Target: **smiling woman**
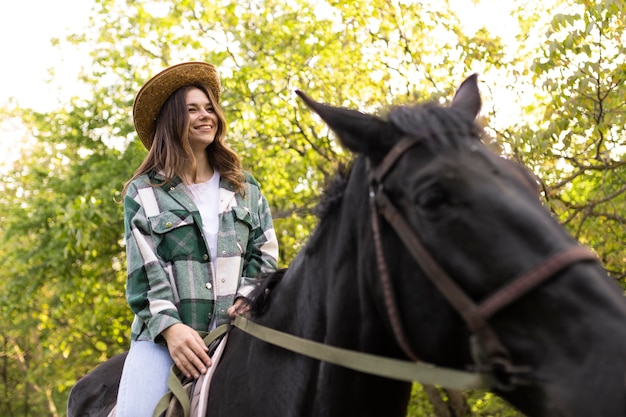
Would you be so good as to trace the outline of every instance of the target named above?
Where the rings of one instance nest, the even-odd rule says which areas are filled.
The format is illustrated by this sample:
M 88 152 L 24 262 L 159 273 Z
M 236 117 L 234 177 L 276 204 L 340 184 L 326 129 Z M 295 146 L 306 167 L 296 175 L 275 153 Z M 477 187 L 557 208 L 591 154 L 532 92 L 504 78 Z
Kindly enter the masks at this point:
M 133 117 L 138 136 L 149 152 L 123 190 L 128 273 L 126 291 L 129 305 L 135 316 L 132 327 L 131 346 L 121 377 L 116 416 L 150 416 L 159 400 L 167 391 L 167 376 L 174 363 L 185 376 L 197 378 L 206 373 L 212 364 L 208 350 L 198 332 L 206 332 L 228 321 L 235 316 L 262 273 L 275 270 L 277 265 L 278 246 L 268 203 L 255 179 L 243 170 L 238 156 L 226 143 L 226 119 L 220 105 L 221 83 L 215 66 L 204 62 L 187 62 L 167 68 L 150 79 L 137 94 L 133 107 Z

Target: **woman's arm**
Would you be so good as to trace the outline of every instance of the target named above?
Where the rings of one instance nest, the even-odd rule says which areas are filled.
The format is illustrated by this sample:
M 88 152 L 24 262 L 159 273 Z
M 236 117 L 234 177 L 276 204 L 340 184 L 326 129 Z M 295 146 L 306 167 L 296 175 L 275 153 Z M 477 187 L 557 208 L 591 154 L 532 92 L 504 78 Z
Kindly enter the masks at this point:
M 163 331 L 172 325 L 181 322 L 174 300 L 174 295 L 167 275 L 158 256 L 146 212 L 142 204 L 140 195 L 135 187 L 131 184 L 124 199 L 124 215 L 127 261 L 127 285 L 126 292 L 127 300 L 131 309 L 146 326 L 153 341 L 158 342 L 164 342 L 160 336 Z

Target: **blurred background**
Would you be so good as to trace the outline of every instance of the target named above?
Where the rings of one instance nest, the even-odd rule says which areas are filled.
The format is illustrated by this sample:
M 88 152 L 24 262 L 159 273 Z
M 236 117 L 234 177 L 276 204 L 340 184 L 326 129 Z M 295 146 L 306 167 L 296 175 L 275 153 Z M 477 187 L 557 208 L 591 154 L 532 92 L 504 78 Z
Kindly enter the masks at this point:
M 301 89 L 319 101 L 383 114 L 389 105 L 436 99 L 444 104 L 467 74 L 478 73 L 484 104 L 480 119 L 487 129 L 486 142 L 505 157 L 524 163 L 541 179 L 544 204 L 580 241 L 594 249 L 614 279 L 624 286 L 626 274 L 624 240 L 626 221 L 624 194 L 626 190 L 625 145 L 626 62 L 623 36 L 626 25 L 625 0 L 498 1 L 494 0 L 257 0 L 251 1 L 207 0 L 35 0 L 27 2 L 2 2 L 0 12 L 0 265 L 0 416 L 64 416 L 67 396 L 75 381 L 99 363 L 127 348 L 131 316 L 124 297 L 125 275 L 121 188 L 146 154 L 132 127 L 131 112 L 133 97 L 146 79 L 168 66 L 191 59 L 211 62 L 219 66 L 224 91 L 222 103 L 229 119 L 229 144 L 242 156 L 245 167 L 259 179 L 270 202 L 281 247 L 281 265 L 286 266 L 304 244 L 317 220 L 311 211 L 337 164 L 351 159 L 328 130 L 295 98 L 294 89 Z M 513 416 L 517 413 L 488 392 L 464 392 L 462 409 L 452 404 L 448 393 L 439 391 L 440 405 L 435 405 L 416 383 L 407 416 Z

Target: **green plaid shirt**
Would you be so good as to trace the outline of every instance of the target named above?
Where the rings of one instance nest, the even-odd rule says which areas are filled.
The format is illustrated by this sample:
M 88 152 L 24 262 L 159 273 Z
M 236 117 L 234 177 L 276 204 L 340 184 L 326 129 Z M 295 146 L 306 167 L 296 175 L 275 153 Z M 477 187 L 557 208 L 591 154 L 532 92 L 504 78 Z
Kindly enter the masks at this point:
M 199 331 L 208 331 L 213 323 L 218 325 L 228 321 L 227 308 L 232 305 L 236 297 L 247 296 L 254 286 L 260 273 L 272 271 L 277 267 L 278 245 L 267 200 L 261 193 L 259 183 L 248 173 L 245 177 L 245 196 L 235 192 L 228 181 L 221 179 L 219 194 L 219 230 L 217 248 L 217 259 L 212 259 L 202 232 L 202 220 L 188 189 L 179 178 L 163 186 L 152 186 L 164 180 L 159 174 L 147 174 L 134 179 L 129 186 L 124 199 L 125 234 L 128 270 L 126 294 L 129 305 L 135 314 L 131 338 L 135 340 L 151 340 L 163 344 L 162 332 L 173 324 L 182 322 Z

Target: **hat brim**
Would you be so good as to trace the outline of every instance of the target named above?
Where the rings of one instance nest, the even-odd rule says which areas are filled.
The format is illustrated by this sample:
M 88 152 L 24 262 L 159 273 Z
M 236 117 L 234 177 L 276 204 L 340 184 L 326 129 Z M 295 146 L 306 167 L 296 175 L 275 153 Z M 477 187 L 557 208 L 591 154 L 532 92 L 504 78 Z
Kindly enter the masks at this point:
M 146 148 L 150 150 L 152 143 L 152 135 L 157 117 L 163 105 L 170 95 L 182 87 L 193 84 L 199 84 L 207 86 L 211 91 L 218 103 L 220 99 L 221 86 L 218 73 L 214 65 L 203 62 L 187 62 L 170 67 L 157 74 L 147 82 L 136 95 L 133 106 L 133 120 L 138 136 Z

